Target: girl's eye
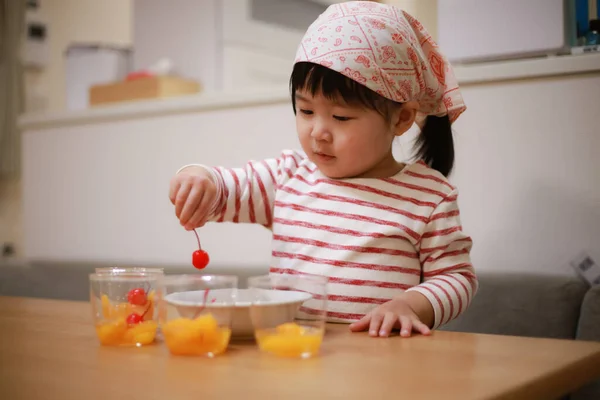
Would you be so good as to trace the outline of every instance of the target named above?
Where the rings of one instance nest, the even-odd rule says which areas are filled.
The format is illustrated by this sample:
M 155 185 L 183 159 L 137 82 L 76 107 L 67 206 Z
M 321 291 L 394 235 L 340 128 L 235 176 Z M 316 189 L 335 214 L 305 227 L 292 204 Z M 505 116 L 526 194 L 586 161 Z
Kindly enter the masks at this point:
M 340 116 L 335 116 L 334 114 L 333 118 L 339 121 L 348 121 L 352 118 L 348 117 Z
M 314 112 L 310 110 L 300 109 L 300 112 L 303 114 L 308 115 L 312 115 L 313 113 Z

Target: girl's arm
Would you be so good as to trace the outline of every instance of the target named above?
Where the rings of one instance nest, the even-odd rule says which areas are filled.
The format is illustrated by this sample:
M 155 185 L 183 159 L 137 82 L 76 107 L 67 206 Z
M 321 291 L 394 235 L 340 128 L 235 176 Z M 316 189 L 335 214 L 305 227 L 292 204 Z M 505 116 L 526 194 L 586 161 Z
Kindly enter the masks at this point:
M 282 184 L 293 175 L 300 164 L 304 159 L 303 155 L 295 151 L 284 151 L 279 157 L 265 160 L 248 162 L 244 167 L 238 168 L 210 167 L 199 165 L 209 172 L 216 187 L 216 196 L 212 205 L 208 221 L 219 222 L 250 223 L 257 223 L 271 228 L 275 195 L 278 185 Z
M 470 259 L 470 252 L 472 245 L 472 240 L 462 230 L 457 200 L 457 191 L 455 190 L 440 202 L 431 215 L 420 242 L 420 259 L 422 267 L 422 283 L 406 291 L 407 299 L 412 299 L 415 307 L 421 309 L 424 314 L 422 320 L 432 319 L 430 326 L 434 329 L 461 315 L 468 307 L 478 288 L 478 281 Z M 431 303 L 431 308 L 424 305 L 422 297 L 410 292 L 417 292 L 425 297 Z M 431 313 L 433 308 L 433 315 L 426 315 Z

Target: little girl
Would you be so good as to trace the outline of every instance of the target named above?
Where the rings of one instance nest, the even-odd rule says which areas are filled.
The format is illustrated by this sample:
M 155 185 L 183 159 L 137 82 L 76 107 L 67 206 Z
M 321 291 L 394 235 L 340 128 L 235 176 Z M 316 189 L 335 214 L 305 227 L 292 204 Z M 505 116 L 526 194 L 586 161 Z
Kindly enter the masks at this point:
M 453 168 L 454 156 L 451 124 L 465 109 L 452 69 L 429 35 L 418 21 L 398 8 L 378 3 L 357 1 L 331 5 L 309 28 L 300 44 L 290 81 L 291 97 L 298 135 L 303 151 L 285 150 L 276 158 L 248 162 L 245 167 L 232 169 L 194 165 L 184 166 L 171 181 L 170 197 L 181 225 L 190 230 L 202 226 L 208 221 L 262 224 L 273 232 L 271 273 L 310 274 L 328 277 L 327 321 L 349 323 L 352 331 L 369 330 L 371 336 L 388 336 L 393 329 L 400 329 L 401 336 L 410 336 L 413 331 L 425 334 L 465 312 L 477 289 L 478 283 L 470 259 L 471 240 L 462 230 L 457 202 L 457 190 L 446 178 Z M 415 121 L 422 129 L 416 143 L 417 162 L 406 164 L 396 161 L 392 154 L 393 139 L 407 132 Z

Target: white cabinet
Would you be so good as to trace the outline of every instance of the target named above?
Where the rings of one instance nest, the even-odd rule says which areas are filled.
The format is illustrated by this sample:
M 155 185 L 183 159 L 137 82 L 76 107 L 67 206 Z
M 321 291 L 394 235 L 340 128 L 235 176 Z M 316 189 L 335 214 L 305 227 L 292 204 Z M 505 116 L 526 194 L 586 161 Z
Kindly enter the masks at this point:
M 238 88 L 246 88 L 256 86 L 262 87 L 269 85 L 280 87 L 288 82 L 293 65 L 294 58 L 282 57 L 261 49 L 250 48 L 242 45 L 226 45 L 223 51 L 223 70 L 222 89 L 228 91 L 233 91 Z
M 297 48 L 304 32 L 311 22 L 325 9 L 326 5 L 308 0 L 172 0 L 168 2 L 161 0 L 134 0 L 134 66 L 139 69 L 164 57 L 172 59 L 179 74 L 199 81 L 209 91 L 262 86 L 269 84 L 281 85 L 287 83 Z
M 438 43 L 451 62 L 471 62 L 528 57 L 561 53 L 568 45 L 567 32 L 569 28 L 564 0 L 503 0 L 438 0 Z
M 206 90 L 216 89 L 220 86 L 219 77 L 221 66 L 221 35 L 219 31 L 220 23 L 218 17 L 220 8 L 218 0 L 134 0 L 133 17 L 133 66 L 137 69 L 146 67 L 165 57 L 173 61 L 177 73 L 183 76 L 197 80 L 203 85 Z

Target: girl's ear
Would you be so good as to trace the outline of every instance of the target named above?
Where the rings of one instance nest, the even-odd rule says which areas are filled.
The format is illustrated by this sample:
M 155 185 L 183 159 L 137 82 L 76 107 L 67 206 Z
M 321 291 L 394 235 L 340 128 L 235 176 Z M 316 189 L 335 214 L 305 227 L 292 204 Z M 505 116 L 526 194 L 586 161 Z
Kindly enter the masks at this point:
M 392 128 L 396 136 L 400 136 L 402 135 L 411 128 L 415 121 L 418 109 L 419 109 L 418 103 L 415 100 L 410 102 L 403 103 L 401 107 L 393 114 L 392 123 Z

